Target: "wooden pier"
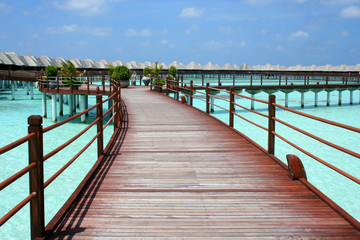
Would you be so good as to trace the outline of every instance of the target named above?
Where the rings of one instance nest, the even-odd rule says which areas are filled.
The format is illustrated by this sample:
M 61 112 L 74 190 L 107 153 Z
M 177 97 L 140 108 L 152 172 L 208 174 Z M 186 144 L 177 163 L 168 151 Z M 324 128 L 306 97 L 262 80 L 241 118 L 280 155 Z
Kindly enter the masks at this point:
M 309 184 L 303 184 L 307 180 L 295 181 L 290 178 L 285 165 L 276 161 L 238 133 L 202 112 L 143 87 L 131 87 L 122 91 L 122 98 L 126 105 L 127 114 L 123 123 L 123 133 L 105 156 L 101 166 L 52 234 L 47 237 L 51 239 L 242 239 L 360 239 L 360 232 L 331 208 L 313 192 L 309 190 Z

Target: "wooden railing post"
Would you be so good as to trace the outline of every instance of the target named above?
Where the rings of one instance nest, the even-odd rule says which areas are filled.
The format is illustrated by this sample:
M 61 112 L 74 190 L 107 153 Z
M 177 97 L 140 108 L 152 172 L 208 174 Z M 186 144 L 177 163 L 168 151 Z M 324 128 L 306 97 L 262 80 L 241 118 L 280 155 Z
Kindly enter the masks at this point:
M 178 77 L 176 83 L 176 92 L 177 98 L 175 99 L 179 100 L 179 94 L 180 96 L 179 89 L 179 83 L 180 77 Z
M 104 95 L 105 93 L 105 77 L 103 74 L 102 79 L 103 93 Z
M 42 117 L 39 115 L 33 115 L 28 118 L 28 133 L 35 133 L 35 136 L 30 139 L 28 143 L 29 155 L 29 164 L 36 163 L 36 167 L 32 168 L 29 172 L 29 176 L 30 194 L 34 192 L 37 194 L 30 200 L 30 217 L 31 235 L 31 239 L 34 239 L 38 237 L 43 237 L 45 232 L 45 225 L 44 202 L 44 193 L 43 160 L 43 138 Z
M 234 87 L 231 87 L 230 91 L 230 95 L 229 104 L 230 102 L 229 111 L 229 126 L 233 128 L 234 124 L 234 109 L 235 111 L 234 106 Z
M 190 98 L 190 106 L 193 106 L 193 80 L 191 80 L 190 83 L 190 94 L 189 92 Z
M 275 131 L 275 120 L 273 119 L 275 116 L 275 106 L 273 105 L 275 102 L 275 95 L 269 95 L 268 117 L 268 153 L 274 155 L 275 145 L 275 136 L 273 132 Z
M 210 95 L 209 82 L 207 82 L 206 85 L 206 113 L 209 114 L 210 114 L 210 104 L 209 106 L 210 99 Z
M 102 99 L 102 95 L 98 93 L 97 92 L 96 99 L 98 105 L 97 108 L 97 118 L 99 118 L 99 120 L 97 123 L 97 133 L 100 133 L 97 139 L 97 146 L 98 156 L 99 158 L 102 154 L 103 156 L 103 114 Z
M 166 78 L 166 95 L 169 96 L 169 82 L 170 82 L 169 78 Z
M 114 99 L 114 119 L 113 123 L 114 127 L 114 132 L 118 126 L 119 122 L 119 109 L 118 111 L 119 101 L 118 90 L 116 85 L 115 83 L 113 84 L 114 90 L 114 94 L 115 92 Z

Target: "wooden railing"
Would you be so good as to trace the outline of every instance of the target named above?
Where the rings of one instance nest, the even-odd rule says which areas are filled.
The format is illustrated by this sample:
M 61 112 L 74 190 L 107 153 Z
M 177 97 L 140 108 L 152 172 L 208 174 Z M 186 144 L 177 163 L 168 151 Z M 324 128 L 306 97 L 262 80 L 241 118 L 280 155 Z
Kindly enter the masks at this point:
M 30 215 L 31 239 L 44 236 L 45 232 L 44 194 L 44 189 L 47 187 L 59 176 L 97 139 L 97 152 L 98 160 L 95 164 L 99 164 L 104 154 L 103 139 L 103 132 L 112 120 L 114 127 L 114 132 L 120 128 L 122 119 L 124 114 L 121 105 L 121 90 L 117 83 L 113 87 L 114 90 L 110 97 L 102 101 L 102 94 L 96 94 L 96 104 L 86 110 L 64 120 L 60 122 L 44 128 L 42 126 L 42 117 L 38 115 L 33 115 L 28 118 L 28 135 L 0 149 L 0 155 L 14 149 L 27 142 L 29 151 L 28 155 L 29 161 L 29 165 L 0 183 L 0 191 L 7 187 L 27 173 L 29 173 L 30 187 L 30 194 L 7 213 L 0 218 L 0 227 L 6 222 L 28 203 L 30 203 Z M 44 156 L 43 151 L 44 146 L 43 141 L 43 134 L 51 131 L 89 112 L 96 108 L 96 119 L 83 130 L 77 134 L 65 143 L 50 152 Z M 81 150 L 53 175 L 49 179 L 44 182 L 44 176 L 43 163 L 45 161 L 64 149 L 96 124 L 97 128 L 96 134 Z M 103 114 L 103 104 L 111 99 L 114 99 L 114 104 Z M 113 110 L 113 114 L 104 125 L 103 123 L 104 117 L 110 114 Z M 48 225 L 54 226 L 56 220 L 53 219 Z M 58 212 L 63 212 L 66 210 L 62 209 Z M 73 194 L 70 198 L 74 199 Z M 66 204 L 68 208 L 70 204 Z
M 234 129 L 234 117 L 237 117 L 267 132 L 268 137 L 267 142 L 267 150 L 257 144 L 257 146 L 266 152 L 284 168 L 288 169 L 293 178 L 296 179 L 293 175 L 293 171 L 301 171 L 302 165 L 301 161 L 297 157 L 291 156 L 287 157 L 288 166 L 274 156 L 275 150 L 275 137 L 276 137 L 332 170 L 351 180 L 355 183 L 360 184 L 360 179 L 348 173 L 320 158 L 294 143 L 294 139 L 288 140 L 275 130 L 275 122 L 279 123 L 336 150 L 354 157 L 360 159 L 360 154 L 349 149 L 347 149 L 320 137 L 294 126 L 287 122 L 276 117 L 276 109 L 281 109 L 298 115 L 304 117 L 333 126 L 348 130 L 356 133 L 360 133 L 360 128 L 342 124 L 294 110 L 283 106 L 276 103 L 275 95 L 269 95 L 268 101 L 253 98 L 236 93 L 232 87 L 230 91 L 209 86 L 208 82 L 204 91 L 195 90 L 198 86 L 193 84 L 191 80 L 189 86 L 184 85 L 182 88 L 179 79 L 173 80 L 167 79 L 165 94 L 169 95 L 170 92 L 175 93 L 175 98 L 179 101 L 179 94 L 182 93 L 181 101 L 193 106 L 193 98 L 205 102 L 206 106 L 205 112 L 209 114 L 213 111 L 214 106 L 229 113 L 229 122 L 225 124 Z M 360 223 L 310 184 L 305 178 L 301 180 L 317 194 L 327 202 L 340 214 L 351 223 L 354 227 L 360 231 Z M 267 105 L 268 111 L 267 115 L 248 108 L 235 102 L 235 96 L 254 101 Z M 246 118 L 235 111 L 235 106 L 258 115 L 267 119 L 269 125 L 263 126 Z M 214 103 L 213 99 L 218 99 L 227 102 L 229 107 L 224 107 Z M 228 98 L 214 95 L 221 92 L 230 96 Z M 202 97 L 195 96 L 195 94 L 204 96 Z M 306 174 L 301 175 L 306 177 Z
M 110 94 L 114 91 L 113 82 L 111 78 L 105 74 L 101 76 L 96 76 L 76 77 L 72 78 L 66 77 L 55 77 L 39 76 L 37 82 L 40 91 L 45 92 L 54 92 L 58 93 L 65 88 L 70 89 L 72 93 L 80 87 L 86 86 L 86 93 L 90 95 L 90 86 L 95 85 L 99 87 L 100 92 L 105 93 L 106 89 L 106 86 L 108 86 Z

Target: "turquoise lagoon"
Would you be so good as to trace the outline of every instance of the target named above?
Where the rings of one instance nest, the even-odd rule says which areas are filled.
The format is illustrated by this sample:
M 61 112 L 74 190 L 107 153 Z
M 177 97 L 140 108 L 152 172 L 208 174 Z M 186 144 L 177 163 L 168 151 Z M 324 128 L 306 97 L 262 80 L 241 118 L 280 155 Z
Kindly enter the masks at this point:
M 286 154 L 295 154 L 303 161 L 309 181 L 323 192 L 359 221 L 360 219 L 360 186 L 356 184 L 312 159 L 277 138 L 275 154 L 280 160 L 286 162 Z M 35 100 L 30 100 L 30 96 L 26 94 L 24 89 L 18 88 L 15 101 L 11 101 L 11 95 L 9 91 L 0 91 L 0 120 L 1 124 L 0 147 L 16 140 L 27 134 L 27 117 L 36 114 L 41 115 L 41 94 L 35 90 Z M 331 105 L 326 107 L 326 92 L 320 92 L 318 96 L 319 106 L 314 108 L 314 93 L 310 92 L 305 93 L 305 108 L 300 108 L 300 93 L 294 92 L 289 94 L 289 107 L 310 114 L 360 128 L 360 119 L 359 90 L 353 92 L 354 104 L 349 105 L 349 91 L 343 91 L 342 96 L 342 107 L 337 106 L 338 92 L 331 92 Z M 74 190 L 96 160 L 96 143 L 93 143 L 85 153 L 45 190 L 45 198 L 46 224 L 50 220 Z M 360 179 L 360 160 L 335 150 L 290 129 L 276 122 L 276 132 L 312 153 Z M 278 118 L 344 147 L 359 153 L 360 145 L 360 134 L 321 123 L 281 110 L 277 110 L 276 114 Z M 0 239 L 28 239 L 30 235 L 29 224 L 29 209 L 28 204 L 0 228 Z M 28 174 L 0 192 L 0 208 L 1 216 L 8 211 L 28 195 Z M 27 143 L 18 148 L 0 156 L 0 181 L 2 181 L 27 165 Z M 69 149 L 61 152 L 45 162 L 45 181 L 73 156 L 71 152 L 78 152 L 95 133 L 95 127 L 71 145 Z M 44 135 L 45 154 L 66 141 L 87 126 L 76 120 Z M 235 127 L 263 147 L 267 149 L 267 132 L 235 117 Z M 267 128 L 267 119 L 237 107 L 235 112 Z M 227 123 L 229 115 L 226 111 L 215 107 L 214 116 Z M 240 97 L 236 97 L 236 103 L 250 108 L 250 101 Z M 261 103 L 255 103 L 255 110 L 267 114 L 267 106 Z M 285 95 L 280 92 L 275 93 L 277 103 L 284 105 Z M 205 102 L 194 98 L 194 106 L 200 109 L 205 110 Z M 229 103 L 215 98 L 215 104 L 228 108 Z M 110 139 L 113 127 L 108 127 L 105 132 L 106 142 Z M 255 98 L 268 100 L 268 93 L 258 93 Z M 48 117 L 43 124 L 44 128 L 54 123 Z M 59 121 L 67 117 L 67 105 L 64 105 L 64 117 L 57 117 Z M 92 111 L 87 120 L 92 121 L 95 117 L 95 111 Z M 51 102 L 48 98 L 48 116 L 51 116 Z M 89 100 L 89 105 L 96 103 L 93 95 Z M 228 98 L 228 94 L 220 92 L 219 97 Z M 204 99 L 202 95 L 196 93 L 196 97 Z M 242 92 L 246 96 L 251 96 L 245 92 Z

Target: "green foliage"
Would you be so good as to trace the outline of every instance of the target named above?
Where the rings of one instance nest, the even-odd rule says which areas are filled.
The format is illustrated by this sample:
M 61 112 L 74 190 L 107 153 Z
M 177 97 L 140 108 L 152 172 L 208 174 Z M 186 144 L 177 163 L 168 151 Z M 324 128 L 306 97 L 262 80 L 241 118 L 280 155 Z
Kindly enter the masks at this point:
M 164 66 L 159 66 L 158 63 L 158 61 L 155 62 L 155 67 L 153 68 L 151 68 L 151 72 L 153 73 L 155 78 L 158 78 L 161 71 L 163 67 Z
M 112 64 L 110 64 L 106 66 L 110 67 L 109 68 L 108 73 L 111 77 L 113 75 L 115 68 Z
M 69 77 L 71 78 L 76 77 L 78 76 L 78 72 L 76 68 L 72 62 L 68 60 L 67 59 L 66 63 L 62 63 L 61 66 L 60 70 L 60 74 L 65 77 Z
M 143 74 L 146 76 L 150 77 L 151 71 L 150 67 L 145 67 L 143 70 Z
M 176 67 L 175 66 L 171 66 L 169 69 L 169 75 L 173 78 L 176 76 L 178 71 Z
M 47 67 L 46 65 L 45 72 L 48 77 L 56 77 L 58 73 L 58 67 L 53 65 L 48 65 Z
M 124 66 L 116 66 L 112 75 L 112 79 L 113 78 L 119 81 L 125 81 L 130 79 L 132 72 L 128 67 Z

